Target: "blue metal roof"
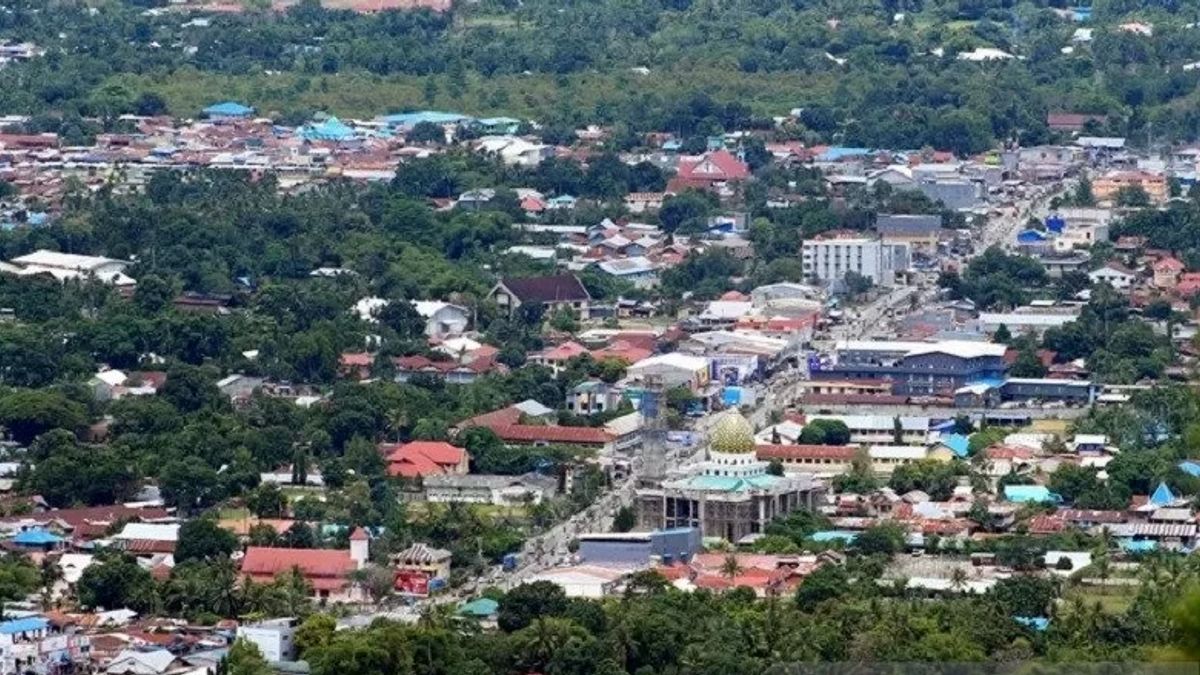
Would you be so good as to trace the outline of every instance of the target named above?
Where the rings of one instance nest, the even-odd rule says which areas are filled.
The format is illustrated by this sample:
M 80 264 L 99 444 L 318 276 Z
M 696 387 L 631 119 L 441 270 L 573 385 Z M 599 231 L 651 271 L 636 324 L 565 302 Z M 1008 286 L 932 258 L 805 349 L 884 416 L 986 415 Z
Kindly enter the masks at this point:
M 1154 492 L 1150 497 L 1149 502 L 1158 506 L 1165 506 L 1174 502 L 1176 498 L 1165 482 L 1160 482 Z
M 969 440 L 966 436 L 959 434 L 951 434 L 941 437 L 941 443 L 951 450 L 957 457 L 967 457 L 969 448 Z
M 456 113 L 425 110 L 407 113 L 403 113 L 384 116 L 383 121 L 387 124 L 395 126 L 412 126 L 424 122 L 439 124 L 461 123 L 473 119 L 468 116 Z
M 35 528 L 20 532 L 14 536 L 13 540 L 15 544 L 37 546 L 55 544 L 59 543 L 64 540 L 60 537 L 40 528 Z
M 1048 628 L 1050 621 L 1049 617 L 1019 616 L 1014 616 L 1013 619 L 1018 622 L 1031 628 L 1038 631 L 1044 631 Z
M 1189 475 L 1195 477 L 1200 477 L 1200 463 L 1190 460 L 1183 460 L 1178 465 L 1180 469 Z
M 853 532 L 841 530 L 816 531 L 808 537 L 814 542 L 823 543 L 834 541 L 842 541 L 848 544 L 852 543 L 857 539 L 857 534 Z
M 850 157 L 859 157 L 871 154 L 871 150 L 867 148 L 834 146 L 827 149 L 816 158 L 820 161 L 835 161 Z
M 1038 485 L 1008 485 L 1004 487 L 1004 494 L 1007 501 L 1018 503 L 1041 502 L 1051 502 L 1058 503 L 1062 501 L 1061 496 L 1051 492 L 1046 486 Z
M 224 116 L 248 116 L 254 112 L 254 108 L 232 101 L 221 102 L 207 107 L 202 111 L 209 115 Z
M 353 140 L 356 136 L 354 129 L 342 122 L 336 117 L 331 117 L 319 124 L 307 125 L 301 129 L 300 136 L 308 140 L 319 140 L 340 141 Z
M 1046 234 L 1040 231 L 1031 229 L 1027 229 L 1018 233 L 1016 238 L 1019 243 L 1037 243 L 1046 241 L 1048 237 Z
M 40 616 L 31 616 L 3 622 L 0 622 L 0 634 L 14 634 L 45 629 L 49 624 L 48 619 Z

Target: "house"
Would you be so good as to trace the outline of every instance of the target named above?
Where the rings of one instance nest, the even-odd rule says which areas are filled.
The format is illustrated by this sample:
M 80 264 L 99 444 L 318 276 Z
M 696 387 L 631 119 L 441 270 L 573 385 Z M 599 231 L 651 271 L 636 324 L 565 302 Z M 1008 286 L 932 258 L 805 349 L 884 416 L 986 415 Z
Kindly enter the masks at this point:
M 627 368 L 627 376 L 633 381 L 649 382 L 654 381 L 665 389 L 682 386 L 697 394 L 703 392 L 710 382 L 710 364 L 707 358 L 674 352 L 644 358 Z
M 369 537 L 360 527 L 351 534 L 349 550 L 283 548 L 251 546 L 246 549 L 241 565 L 241 575 L 257 583 L 270 583 L 277 576 L 297 569 L 313 587 L 314 598 L 331 602 L 353 602 L 362 599 L 362 591 L 354 586 L 348 576 L 351 572 L 364 566 L 369 558 Z
M 425 477 L 422 482 L 425 501 L 433 503 L 459 503 L 488 504 L 500 506 L 516 506 L 539 503 L 554 494 L 558 483 L 557 479 L 537 474 L 528 474 L 521 476 L 488 475 L 478 474 L 438 474 Z
M 596 265 L 600 270 L 616 278 L 630 283 L 634 288 L 644 290 L 656 287 L 659 283 L 658 270 L 658 265 L 644 256 L 633 257 L 602 261 Z
M 424 334 L 430 338 L 440 340 L 458 336 L 466 331 L 470 320 L 470 311 L 465 307 L 441 301 L 425 301 L 411 300 L 414 309 L 425 321 Z M 362 320 L 369 323 L 378 323 L 377 314 L 392 301 L 377 297 L 365 297 L 354 304 L 352 311 Z
M 941 215 L 911 215 L 879 214 L 876 220 L 875 228 L 884 243 L 907 243 L 913 251 L 935 253 L 942 230 L 943 220 Z
M 398 445 L 382 445 L 379 450 L 386 456 L 388 465 L 387 470 L 389 475 L 394 477 L 419 478 L 431 475 L 448 473 L 463 474 L 468 472 L 468 454 L 462 449 L 445 442 L 435 441 L 415 441 Z
M 412 303 L 417 312 L 425 321 L 425 335 L 438 340 L 461 335 L 466 331 L 470 321 L 470 314 L 467 308 L 446 302 L 436 301 L 413 301 Z
M 633 214 L 641 214 L 647 212 L 653 212 L 661 209 L 667 194 L 660 192 L 643 192 L 641 193 L 630 193 L 624 198 L 626 209 Z
M 118 400 L 127 396 L 133 396 L 154 395 L 165 382 L 167 373 L 161 371 L 125 373 L 119 370 L 107 369 L 99 372 L 88 381 L 88 385 L 92 388 L 94 398 L 98 401 L 107 401 Z
M 581 565 L 571 567 L 550 569 L 530 578 L 528 583 L 547 581 L 562 588 L 567 597 L 597 599 L 614 594 L 626 573 L 620 570 L 605 567 Z
M 129 648 L 122 651 L 110 661 L 104 672 L 108 675 L 164 675 L 175 672 L 194 674 L 196 670 L 180 666 L 177 657 L 169 649 L 149 647 L 144 649 Z M 204 669 L 200 668 L 199 672 L 208 672 Z
M 1120 263 L 1114 261 L 1110 261 L 1100 268 L 1089 273 L 1088 276 L 1093 284 L 1106 283 L 1118 290 L 1129 290 L 1137 280 L 1137 274 Z
M 679 163 L 677 175 L 672 184 L 678 187 L 704 189 L 710 189 L 746 180 L 750 174 L 749 166 L 726 150 L 722 149 L 696 157 L 682 158 Z
M 1047 125 L 1052 130 L 1073 133 L 1078 133 L 1082 131 L 1090 124 L 1097 127 L 1103 126 L 1107 121 L 1107 115 L 1095 114 L 1060 112 L 1052 112 L 1047 114 Z M 1091 40 L 1091 29 L 1078 29 L 1071 40 L 1085 42 Z M 1080 39 L 1084 35 L 1087 39 Z
M 1184 264 L 1176 258 L 1172 256 L 1165 256 L 1155 261 L 1151 266 L 1153 274 L 1153 284 L 1156 288 L 1163 289 L 1174 289 L 1185 268 Z
M 1117 198 L 1119 192 L 1124 188 L 1140 188 L 1146 192 L 1152 203 L 1161 203 L 1167 200 L 1168 194 L 1168 187 L 1166 177 L 1160 174 L 1155 174 L 1144 171 L 1114 171 L 1097 177 L 1093 181 L 1092 189 L 1096 200 L 1112 202 Z
M 574 341 L 568 341 L 558 345 L 530 353 L 527 359 L 530 364 L 548 367 L 556 375 L 567 366 L 568 362 L 589 352 L 587 348 Z
M 430 580 L 435 578 L 446 580 L 450 578 L 452 556 L 450 551 L 427 546 L 422 543 L 415 543 L 406 549 L 393 555 L 390 562 L 399 572 L 419 572 L 425 574 Z
M 178 543 L 180 523 L 127 523 L 119 533 L 113 536 L 114 543 L 119 548 L 137 557 L 150 557 L 160 554 L 173 554 Z
M 511 314 L 524 305 L 540 305 L 547 314 L 564 309 L 572 310 L 582 319 L 588 319 L 591 300 L 590 295 L 578 277 L 572 274 L 561 275 L 519 278 L 503 278 L 491 291 L 488 297 L 496 302 L 500 309 Z
M 340 376 L 359 381 L 369 379 L 375 358 L 374 354 L 363 352 L 344 352 L 339 357 L 338 372 Z
M 587 380 L 575 386 L 567 393 L 565 405 L 566 410 L 581 415 L 590 415 L 616 409 L 621 403 L 623 396 L 623 390 L 617 386 L 598 380 Z

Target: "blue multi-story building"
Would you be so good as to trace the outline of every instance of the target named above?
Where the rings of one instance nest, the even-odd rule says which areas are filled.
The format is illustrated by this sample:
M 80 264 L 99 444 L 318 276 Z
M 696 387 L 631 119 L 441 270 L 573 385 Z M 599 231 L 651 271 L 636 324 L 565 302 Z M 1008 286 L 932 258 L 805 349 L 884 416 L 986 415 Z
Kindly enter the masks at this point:
M 950 395 L 964 385 L 978 383 L 998 383 L 1003 379 L 1006 367 L 1004 356 L 1006 349 L 1004 345 L 984 342 L 964 341 L 917 342 L 880 341 L 849 341 L 838 343 L 830 358 L 810 364 L 812 380 L 886 380 L 892 382 L 892 393 L 913 396 Z

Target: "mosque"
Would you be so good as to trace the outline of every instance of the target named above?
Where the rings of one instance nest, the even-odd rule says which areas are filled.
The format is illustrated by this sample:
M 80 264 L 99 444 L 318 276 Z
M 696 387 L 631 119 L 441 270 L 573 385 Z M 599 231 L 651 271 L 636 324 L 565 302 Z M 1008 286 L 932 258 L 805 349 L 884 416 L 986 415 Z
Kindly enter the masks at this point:
M 660 485 L 638 489 L 637 496 L 639 527 L 648 530 L 681 527 L 698 527 L 704 536 L 735 542 L 749 535 L 761 533 L 772 520 L 799 509 L 814 509 L 825 486 L 811 477 L 802 475 L 777 476 L 767 473 L 768 463 L 756 458 L 753 428 L 746 418 L 736 411 L 728 411 L 718 421 L 711 435 L 706 460 L 683 468 L 662 481 Z

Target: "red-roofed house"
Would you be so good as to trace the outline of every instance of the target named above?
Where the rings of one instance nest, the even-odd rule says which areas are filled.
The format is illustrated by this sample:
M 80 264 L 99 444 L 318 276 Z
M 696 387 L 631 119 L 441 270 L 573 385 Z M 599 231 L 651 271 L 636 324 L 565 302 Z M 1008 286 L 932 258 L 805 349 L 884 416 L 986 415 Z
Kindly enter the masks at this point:
M 353 584 L 349 578 L 350 573 L 364 566 L 368 557 L 369 545 L 366 533 L 360 527 L 350 536 L 350 546 L 349 550 L 279 548 L 251 546 L 247 548 L 241 564 L 241 576 L 257 583 L 269 583 L 281 574 L 297 569 L 312 586 L 314 598 L 334 602 L 357 602 L 363 600 L 362 590 Z
M 743 181 L 749 177 L 750 171 L 747 165 L 726 150 L 720 150 L 697 157 L 681 159 L 678 168 L 678 173 L 673 183 L 680 186 L 702 189 L 710 189 L 726 183 Z
M 356 380 L 364 380 L 369 378 L 371 374 L 371 370 L 374 360 L 374 355 L 363 352 L 359 353 L 353 352 L 348 352 L 340 355 L 339 360 L 339 374 L 343 377 Z
M 1177 285 L 1175 287 L 1175 291 L 1181 298 L 1188 298 L 1200 291 L 1200 273 L 1184 273 L 1180 275 Z
M 574 341 L 568 341 L 559 345 L 528 354 L 528 363 L 549 367 L 556 374 L 565 367 L 567 362 L 571 359 L 588 353 L 587 348 Z
M 1175 287 L 1179 279 L 1179 275 L 1183 272 L 1185 268 L 1183 263 L 1177 259 L 1171 256 L 1166 256 L 1158 259 L 1152 264 L 1153 278 L 1153 284 L 1156 288 L 1165 289 L 1170 289 Z
M 389 475 L 407 478 L 415 478 L 438 474 L 467 474 L 469 455 L 462 449 L 445 442 L 429 441 L 416 441 L 400 445 L 388 444 L 382 445 L 380 449 L 387 457 Z
M 779 460 L 783 465 L 785 470 L 808 473 L 843 473 L 849 470 L 857 449 L 853 446 L 766 444 L 756 445 L 756 456 L 761 461 Z

